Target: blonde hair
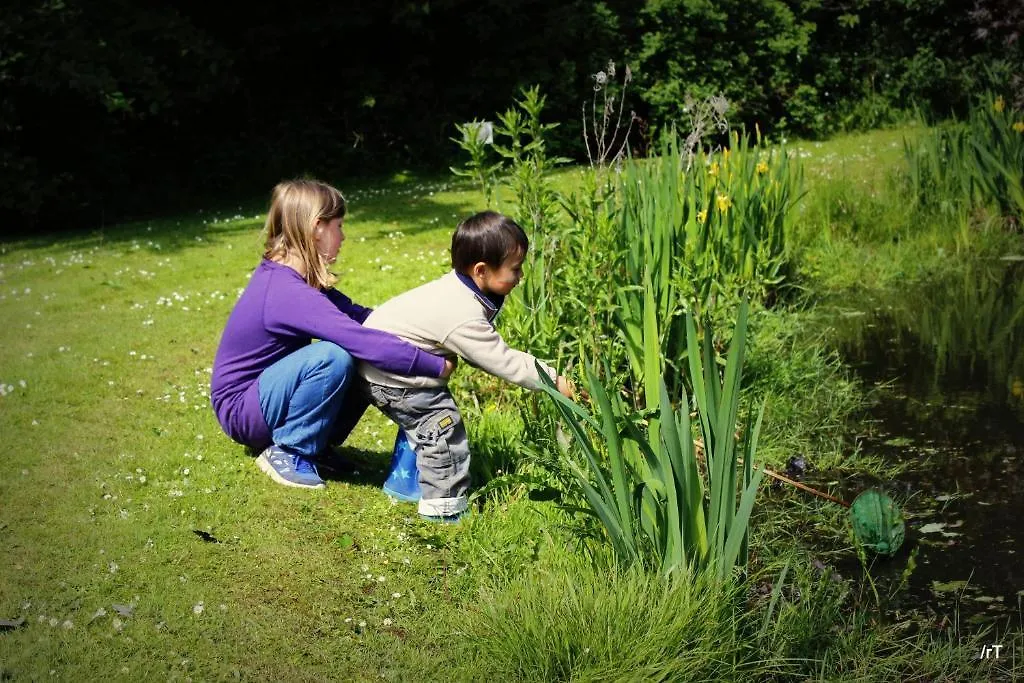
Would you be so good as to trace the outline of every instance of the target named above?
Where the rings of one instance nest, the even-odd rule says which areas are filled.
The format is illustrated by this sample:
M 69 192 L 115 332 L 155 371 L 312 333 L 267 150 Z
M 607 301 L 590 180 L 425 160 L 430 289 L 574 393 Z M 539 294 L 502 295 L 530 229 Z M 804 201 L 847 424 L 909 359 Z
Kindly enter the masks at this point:
M 265 226 L 266 237 L 264 257 L 276 260 L 288 256 L 298 259 L 304 268 L 306 283 L 318 289 L 333 286 L 337 279 L 328 269 L 328 263 L 317 250 L 315 232 L 318 221 L 328 221 L 345 216 L 346 204 L 343 196 L 336 188 L 316 180 L 292 180 L 281 182 L 274 188 Z

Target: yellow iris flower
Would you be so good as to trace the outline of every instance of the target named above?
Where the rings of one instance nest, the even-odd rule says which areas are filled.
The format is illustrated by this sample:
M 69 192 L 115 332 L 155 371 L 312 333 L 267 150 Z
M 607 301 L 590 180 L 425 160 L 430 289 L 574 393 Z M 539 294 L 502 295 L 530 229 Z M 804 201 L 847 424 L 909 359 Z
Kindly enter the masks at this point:
M 997 112 L 1003 112 L 1005 108 L 1005 101 L 1002 96 L 998 96 L 995 101 L 993 105 L 993 109 Z
M 708 213 L 706 209 L 697 212 L 696 216 L 698 223 L 704 223 L 707 217 L 707 213 Z
M 726 213 L 732 205 L 732 201 L 727 195 L 719 194 L 716 198 L 716 205 L 720 212 Z
M 1024 133 L 1024 121 L 1017 121 L 1012 126 L 1015 131 L 1020 133 Z
M 757 164 L 756 169 L 757 173 L 760 175 L 768 172 L 769 168 L 767 162 L 762 160 Z

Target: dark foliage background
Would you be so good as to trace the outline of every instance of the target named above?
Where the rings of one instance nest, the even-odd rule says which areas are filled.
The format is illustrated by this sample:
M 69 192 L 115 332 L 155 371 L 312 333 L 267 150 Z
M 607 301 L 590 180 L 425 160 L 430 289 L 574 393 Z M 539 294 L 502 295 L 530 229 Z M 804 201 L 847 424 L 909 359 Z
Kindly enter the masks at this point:
M 266 195 L 277 179 L 308 173 L 335 180 L 402 167 L 443 168 L 456 154 L 454 122 L 493 117 L 510 106 L 522 87 L 537 84 L 548 99 L 548 120 L 561 122 L 553 152 L 581 159 L 580 108 L 591 93 L 591 76 L 611 60 L 634 71 L 628 102 L 652 133 L 686 119 L 681 106 L 686 95 L 725 94 L 734 104 L 733 123 L 760 126 L 762 131 L 811 136 L 893 122 L 914 108 L 940 118 L 962 110 L 971 97 L 992 86 L 1021 89 L 1023 0 L 678 0 L 420 0 L 364 0 L 251 4 L 109 0 L 17 0 L 0 14 L 0 225 L 4 233 L 83 226 L 203 206 L 205 202 Z

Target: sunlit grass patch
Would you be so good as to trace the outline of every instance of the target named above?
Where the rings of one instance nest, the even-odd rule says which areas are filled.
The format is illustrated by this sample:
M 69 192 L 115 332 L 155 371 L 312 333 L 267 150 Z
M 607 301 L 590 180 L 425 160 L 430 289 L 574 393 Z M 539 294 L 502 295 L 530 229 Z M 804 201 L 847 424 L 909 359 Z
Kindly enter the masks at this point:
M 848 607 L 851 596 L 850 582 L 804 554 L 784 553 L 784 559 L 753 576 L 745 589 L 682 575 L 669 584 L 647 573 L 570 560 L 544 563 L 528 576 L 490 581 L 480 590 L 473 603 L 453 622 L 460 655 L 466 658 L 468 670 L 515 681 L 560 680 L 936 680 L 966 676 L 973 681 L 1009 674 L 1013 664 L 992 660 L 979 663 L 974 647 L 898 623 L 884 623 Z
M 531 576 L 514 578 L 507 584 L 482 590 L 478 603 L 465 614 L 459 634 L 471 651 L 476 651 L 479 663 L 505 680 L 723 680 L 733 678 L 738 672 L 734 664 L 738 644 L 731 617 L 733 597 L 728 589 L 680 580 L 667 587 L 659 578 L 643 572 L 577 564 L 534 572 Z

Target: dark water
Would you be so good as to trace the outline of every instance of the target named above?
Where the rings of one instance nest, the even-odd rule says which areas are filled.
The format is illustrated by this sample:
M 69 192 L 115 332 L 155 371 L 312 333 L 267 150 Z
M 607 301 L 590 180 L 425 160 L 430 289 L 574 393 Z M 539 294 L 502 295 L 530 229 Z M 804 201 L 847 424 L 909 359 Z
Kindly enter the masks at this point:
M 864 381 L 875 387 L 876 401 L 860 436 L 861 450 L 909 465 L 907 472 L 885 486 L 903 507 L 907 524 L 907 540 L 897 557 L 875 562 L 871 570 L 886 589 L 898 584 L 910 561 L 916 563 L 905 589 L 896 593 L 890 606 L 940 625 L 957 625 L 968 632 L 988 626 L 999 632 L 1020 628 L 1024 619 L 1024 268 L 1016 261 L 977 263 L 928 286 L 911 288 L 892 299 L 836 309 L 835 327 L 843 355 Z M 854 488 L 865 483 L 850 481 L 845 486 Z

